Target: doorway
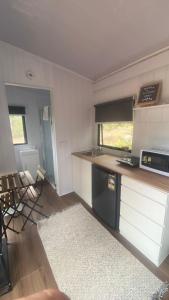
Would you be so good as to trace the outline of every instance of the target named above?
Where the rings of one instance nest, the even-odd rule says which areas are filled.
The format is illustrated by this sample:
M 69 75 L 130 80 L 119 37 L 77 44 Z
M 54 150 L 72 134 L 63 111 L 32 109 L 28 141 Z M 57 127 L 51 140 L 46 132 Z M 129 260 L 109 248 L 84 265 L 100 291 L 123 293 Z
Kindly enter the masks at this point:
M 52 139 L 52 124 L 51 103 L 50 92 L 49 90 L 26 87 L 17 86 L 11 85 L 6 85 L 6 94 L 8 103 L 10 124 L 11 126 L 12 137 L 18 172 L 27 169 L 28 169 L 34 178 L 36 175 L 36 170 L 38 165 L 44 168 L 46 172 L 46 178 L 49 182 L 55 189 L 56 183 L 54 172 L 53 146 Z

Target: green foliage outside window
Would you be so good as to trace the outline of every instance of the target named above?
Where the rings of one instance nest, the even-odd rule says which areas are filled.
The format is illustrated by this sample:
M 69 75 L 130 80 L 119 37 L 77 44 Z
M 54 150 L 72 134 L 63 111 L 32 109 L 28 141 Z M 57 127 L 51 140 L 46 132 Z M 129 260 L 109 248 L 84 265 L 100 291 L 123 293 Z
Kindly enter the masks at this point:
M 131 150 L 132 148 L 133 127 L 133 122 L 114 122 L 112 123 L 103 123 L 99 125 L 99 145 L 114 148 L 118 148 L 124 150 Z
M 19 115 L 10 115 L 9 118 L 10 118 L 10 122 L 12 134 L 13 144 L 24 144 L 28 141 L 26 141 L 26 137 L 25 120 L 25 116 Z

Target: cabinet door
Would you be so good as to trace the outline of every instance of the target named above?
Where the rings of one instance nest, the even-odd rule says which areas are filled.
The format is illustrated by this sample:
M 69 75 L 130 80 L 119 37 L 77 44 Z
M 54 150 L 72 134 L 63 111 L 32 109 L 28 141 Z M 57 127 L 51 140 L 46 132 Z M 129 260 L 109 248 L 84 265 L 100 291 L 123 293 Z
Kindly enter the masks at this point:
M 80 196 L 81 187 L 81 180 L 80 176 L 81 172 L 81 159 L 77 157 L 73 156 L 72 158 L 73 162 L 73 189 L 75 193 L 77 193 L 80 197 L 81 195 Z
M 140 231 L 130 224 L 122 217 L 120 217 L 120 233 L 132 244 L 141 252 L 151 261 L 157 266 L 159 266 L 160 262 L 159 258 L 160 250 L 160 246 L 158 245 Z
M 80 173 L 81 179 L 81 192 L 80 190 L 81 197 L 91 208 L 92 206 L 92 177 L 91 162 L 81 159 L 81 175 Z
M 129 188 L 122 185 L 121 190 L 121 200 L 128 205 L 140 213 L 144 215 L 144 216 L 162 226 L 163 226 L 164 222 L 165 214 L 165 208 L 164 206 L 149 198 L 140 194 L 140 190 L 137 191 L 137 192 Z
M 122 178 L 122 186 L 128 187 L 130 189 L 137 192 L 142 195 L 155 201 L 165 206 L 166 206 L 168 197 L 168 193 L 166 192 L 164 192 L 143 182 L 138 180 L 133 179 L 123 175 Z
M 73 160 L 73 189 L 91 208 L 92 206 L 92 166 L 91 162 L 85 160 L 81 158 L 73 156 L 72 158 Z

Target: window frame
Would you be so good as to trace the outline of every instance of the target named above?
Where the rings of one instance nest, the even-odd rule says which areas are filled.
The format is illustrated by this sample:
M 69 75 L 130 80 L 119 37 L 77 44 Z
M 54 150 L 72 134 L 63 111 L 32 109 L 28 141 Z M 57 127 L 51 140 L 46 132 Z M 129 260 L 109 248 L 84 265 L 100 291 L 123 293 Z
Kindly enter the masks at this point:
M 106 148 L 108 149 L 117 150 L 129 153 L 133 152 L 132 151 L 132 149 L 130 150 L 125 149 L 117 147 L 110 146 L 106 145 L 100 144 L 100 131 L 102 127 L 103 129 L 103 123 L 99 123 L 97 127 L 97 145 L 100 147 Z M 132 121 L 131 121 L 132 123 L 134 122 Z
M 22 118 L 23 131 L 24 137 L 24 141 L 26 142 L 22 143 L 13 143 L 14 146 L 24 145 L 28 144 L 27 134 L 26 125 L 25 115 L 19 114 L 9 114 L 9 119 L 11 115 L 12 116 L 15 116 L 13 115 L 17 116 L 21 116 Z M 12 127 L 11 129 L 11 134 L 12 132 Z

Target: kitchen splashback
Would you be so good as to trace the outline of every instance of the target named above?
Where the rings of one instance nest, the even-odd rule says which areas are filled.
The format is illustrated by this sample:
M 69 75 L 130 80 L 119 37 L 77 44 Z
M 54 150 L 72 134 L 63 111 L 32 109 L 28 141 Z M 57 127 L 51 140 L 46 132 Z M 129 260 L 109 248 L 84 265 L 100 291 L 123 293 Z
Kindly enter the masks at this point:
M 144 148 L 156 148 L 164 150 L 168 150 L 169 148 L 169 106 L 167 103 L 166 105 L 147 107 L 149 108 L 139 108 L 135 110 L 134 111 L 134 124 L 133 147 L 133 154 L 135 155 L 139 155 L 140 150 Z

